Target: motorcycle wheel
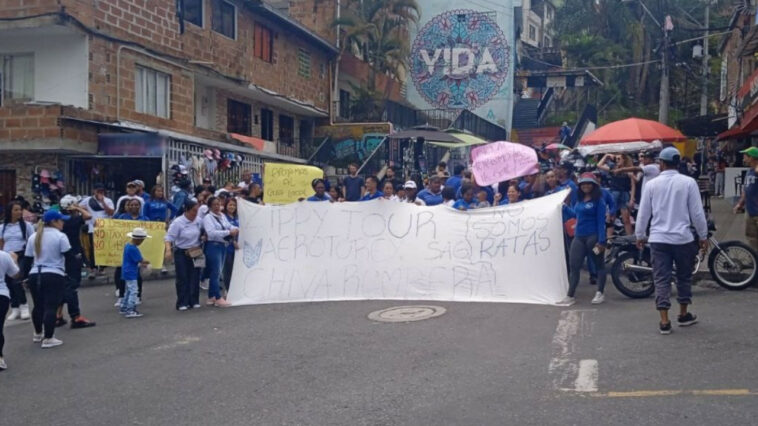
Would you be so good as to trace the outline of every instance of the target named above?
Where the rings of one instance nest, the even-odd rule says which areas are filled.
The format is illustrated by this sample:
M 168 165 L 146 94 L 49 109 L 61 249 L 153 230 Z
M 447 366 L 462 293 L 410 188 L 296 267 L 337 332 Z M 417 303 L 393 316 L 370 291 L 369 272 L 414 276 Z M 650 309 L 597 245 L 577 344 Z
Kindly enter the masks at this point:
M 711 275 L 718 284 L 729 290 L 743 290 L 749 287 L 755 283 L 758 276 L 758 258 L 754 250 L 748 245 L 738 241 L 727 241 L 729 242 L 719 243 L 721 250 L 714 249 L 709 256 L 708 265 Z M 730 264 L 729 258 L 734 264 Z
M 648 256 L 644 256 L 640 260 L 638 252 L 625 252 L 620 254 L 614 263 L 611 272 L 612 280 L 614 285 L 620 293 L 631 298 L 646 298 L 653 294 L 655 290 L 652 271 L 648 272 L 631 271 L 623 269 L 625 264 L 641 266 L 652 268 L 652 265 Z

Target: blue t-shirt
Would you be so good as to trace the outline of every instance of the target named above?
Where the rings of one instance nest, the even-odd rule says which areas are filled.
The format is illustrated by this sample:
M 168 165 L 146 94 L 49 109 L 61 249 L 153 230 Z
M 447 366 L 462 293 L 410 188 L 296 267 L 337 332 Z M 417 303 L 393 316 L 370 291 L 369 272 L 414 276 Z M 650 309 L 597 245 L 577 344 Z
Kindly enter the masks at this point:
M 745 177 L 744 189 L 745 193 L 745 205 L 748 216 L 758 216 L 758 177 L 754 170 L 749 170 Z
M 609 190 L 605 188 L 600 189 L 602 190 L 603 199 L 606 204 L 607 209 L 609 213 L 612 213 L 616 211 L 615 201 L 613 196 Z
M 307 198 L 306 201 L 313 202 L 331 201 L 331 197 L 327 194 L 325 193 L 322 198 L 320 198 L 315 194 Z
M 368 201 L 379 198 L 384 196 L 383 192 L 379 191 L 377 191 L 373 194 L 371 194 L 367 192 L 360 200 L 361 201 Z
M 576 184 L 570 179 L 563 183 L 559 183 L 557 190 L 559 191 L 567 188 L 571 188 L 570 199 L 570 205 L 576 204 L 578 197 L 578 188 Z
M 226 217 L 230 224 L 235 227 L 239 228 L 239 218 L 238 216 L 234 217 L 232 217 L 227 214 L 225 214 Z M 233 244 L 228 244 L 227 247 L 227 254 L 233 254 L 235 250 L 235 248 Z M 236 241 L 238 237 L 235 237 Z
M 124 246 L 121 274 L 121 279 L 126 280 L 137 280 L 139 276 L 139 264 L 143 259 L 138 247 L 129 242 Z
M 472 208 L 472 204 L 475 207 L 476 203 L 473 199 L 471 203 L 467 202 L 463 199 L 459 199 L 454 203 L 452 207 L 457 210 L 468 210 Z
M 460 188 L 462 184 L 462 177 L 460 176 L 450 176 L 446 181 L 444 185 L 445 187 L 449 187 L 454 188 L 455 192 L 457 193 Z
M 365 186 L 364 179 L 359 176 L 348 176 L 343 179 L 343 183 L 345 190 L 345 201 L 359 201 L 361 198 L 361 188 Z
M 424 189 L 417 194 L 417 198 L 421 199 L 427 206 L 431 206 L 438 205 L 443 203 L 443 199 L 441 191 L 439 193 L 435 194 L 428 190 L 429 189 Z
M 573 207 L 573 213 L 577 220 L 576 224 L 575 233 L 575 237 L 585 237 L 593 235 L 598 235 L 598 243 L 603 244 L 606 242 L 606 234 L 605 219 L 607 208 L 605 201 L 601 198 L 597 200 L 583 201 L 578 201 Z
M 127 220 L 148 221 L 150 221 L 150 219 L 143 215 L 139 215 L 136 219 L 132 217 L 132 215 L 128 213 L 123 213 L 115 216 L 114 215 L 114 219 Z
M 142 215 L 148 218 L 149 221 L 157 221 L 164 222 L 168 219 L 175 217 L 177 210 L 174 205 L 166 200 L 146 200 L 142 211 Z
M 478 192 L 482 191 L 486 192 L 487 196 L 487 200 L 492 206 L 494 203 L 494 195 L 495 193 L 491 186 L 486 186 L 482 187 L 474 187 L 474 197 L 478 198 Z M 456 193 L 456 199 L 460 199 L 464 196 L 461 191 L 461 187 L 459 187 Z

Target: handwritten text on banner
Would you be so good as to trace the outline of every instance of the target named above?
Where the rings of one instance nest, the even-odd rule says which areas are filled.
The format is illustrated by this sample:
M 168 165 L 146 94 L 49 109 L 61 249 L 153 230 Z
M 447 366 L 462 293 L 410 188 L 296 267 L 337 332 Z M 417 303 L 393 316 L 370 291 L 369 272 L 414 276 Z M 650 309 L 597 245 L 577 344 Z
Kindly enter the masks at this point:
M 301 198 L 306 198 L 314 194 L 311 184 L 314 178 L 323 178 L 323 171 L 316 167 L 293 164 L 275 163 L 265 163 L 263 182 L 265 202 L 269 204 L 285 204 L 297 201 Z
M 241 223 L 240 251 L 236 254 L 229 300 L 235 305 L 310 301 L 386 299 L 537 303 L 550 304 L 564 298 L 567 288 L 561 209 L 567 193 L 563 192 L 535 200 L 499 207 L 460 212 L 444 206 L 423 207 L 380 199 L 361 203 L 297 203 L 284 206 L 262 206 L 242 201 L 239 206 Z
M 166 231 L 164 222 L 154 222 L 108 219 L 96 219 L 93 239 L 96 261 L 98 266 L 122 266 L 124 244 L 131 240 L 125 235 L 137 227 L 143 227 L 151 237 L 146 240 L 138 247 L 144 259 L 149 260 L 153 268 L 162 268 L 164 256 L 164 239 Z

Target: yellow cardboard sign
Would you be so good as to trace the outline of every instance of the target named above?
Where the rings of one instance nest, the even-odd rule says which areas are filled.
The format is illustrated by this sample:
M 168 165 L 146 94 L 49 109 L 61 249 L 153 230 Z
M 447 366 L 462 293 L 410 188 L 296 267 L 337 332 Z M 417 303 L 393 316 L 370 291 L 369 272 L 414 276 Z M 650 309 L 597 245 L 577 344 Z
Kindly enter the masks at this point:
M 317 167 L 294 164 L 272 163 L 265 163 L 264 168 L 263 184 L 264 192 L 264 201 L 268 204 L 286 204 L 298 201 L 301 198 L 307 198 L 314 194 L 311 184 L 314 179 L 323 178 L 323 171 Z
M 96 219 L 93 236 L 93 240 L 96 262 L 99 266 L 122 266 L 124 245 L 131 240 L 125 235 L 137 227 L 145 229 L 152 238 L 148 238 L 138 247 L 144 259 L 149 260 L 153 268 L 162 268 L 164 256 L 164 239 L 166 232 L 166 226 L 164 222 L 154 222 L 108 219 Z

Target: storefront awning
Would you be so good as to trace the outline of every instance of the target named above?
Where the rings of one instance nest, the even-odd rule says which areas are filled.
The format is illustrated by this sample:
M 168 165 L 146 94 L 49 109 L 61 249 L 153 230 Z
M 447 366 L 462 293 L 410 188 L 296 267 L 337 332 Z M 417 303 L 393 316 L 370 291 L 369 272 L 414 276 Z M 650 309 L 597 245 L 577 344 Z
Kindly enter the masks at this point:
M 251 146 L 256 149 L 260 151 L 264 149 L 265 144 L 264 140 L 259 138 L 248 136 L 243 135 L 235 133 L 230 133 L 231 137 L 239 141 Z
M 743 137 L 747 134 L 739 125 L 733 128 L 721 133 L 716 137 L 716 141 L 731 139 L 737 139 Z

